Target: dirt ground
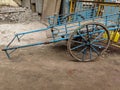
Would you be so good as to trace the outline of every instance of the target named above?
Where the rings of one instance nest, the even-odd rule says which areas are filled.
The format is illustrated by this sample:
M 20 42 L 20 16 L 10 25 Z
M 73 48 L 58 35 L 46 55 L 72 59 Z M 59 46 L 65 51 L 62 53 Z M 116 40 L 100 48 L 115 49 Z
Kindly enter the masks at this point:
M 81 62 L 77 62 L 73 61 L 74 59 L 67 53 L 66 46 L 66 42 L 61 42 L 53 44 L 39 46 L 31 47 L 23 49 L 19 49 L 12 54 L 12 57 L 10 61 L 6 56 L 4 52 L 0 51 L 0 90 L 120 90 L 120 53 L 119 49 L 115 48 L 109 48 L 109 52 L 108 54 L 101 57 L 97 60 L 93 62 L 89 62 L 85 63 Z M 14 32 L 18 32 L 24 31 L 27 29 L 35 29 L 39 28 L 41 24 L 37 22 L 32 22 L 34 23 L 26 24 L 19 24 L 13 25 L 15 24 L 9 25 L 11 24 L 0 25 L 0 33 L 1 31 L 0 40 L 1 44 L 0 49 L 4 48 L 4 47 L 13 36 Z M 30 43 L 29 39 L 38 41 L 36 40 L 38 40 L 39 33 L 38 35 L 32 36 L 38 39 L 34 39 L 30 36 L 24 40 L 22 44 Z M 45 40 L 45 33 L 42 33 L 42 34 Z M 16 31 L 16 29 L 20 30 Z

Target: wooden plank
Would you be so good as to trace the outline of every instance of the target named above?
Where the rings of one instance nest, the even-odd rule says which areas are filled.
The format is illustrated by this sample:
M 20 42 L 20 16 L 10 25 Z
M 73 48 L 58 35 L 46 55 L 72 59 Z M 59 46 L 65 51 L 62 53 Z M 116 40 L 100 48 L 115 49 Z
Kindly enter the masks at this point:
M 45 21 L 46 21 L 45 18 L 49 16 L 53 16 L 54 14 L 58 14 L 60 10 L 61 0 L 44 0 L 42 14 L 42 20 Z
M 53 16 L 54 14 L 58 14 L 60 10 L 61 2 L 61 0 L 44 0 L 43 6 L 42 17 L 43 18 L 41 18 L 43 23 L 47 24 L 47 19 L 44 19 L 49 16 Z M 47 31 L 46 30 L 46 34 L 48 38 L 52 37 L 52 35 L 51 30 Z
M 114 5 L 118 5 L 119 7 L 120 3 L 118 2 L 109 2 L 97 1 L 92 1 L 88 0 L 90 1 L 77 0 L 79 2 L 80 2 L 92 3 L 105 4 Z
M 54 14 L 55 13 L 56 1 L 57 0 L 44 0 L 43 8 L 42 17 L 42 21 L 46 21 L 45 18 Z
M 42 14 L 43 2 L 43 0 L 36 0 L 36 11 L 40 14 Z
M 61 4 L 61 0 L 57 0 L 56 2 L 55 13 L 58 14 L 59 13 Z
M 44 0 L 43 8 L 42 17 L 43 18 L 41 18 L 43 23 L 48 24 L 47 21 L 46 17 L 51 16 L 54 14 L 56 5 L 56 0 Z M 48 38 L 52 37 L 52 35 L 51 30 L 47 30 L 49 31 L 46 31 L 46 35 Z

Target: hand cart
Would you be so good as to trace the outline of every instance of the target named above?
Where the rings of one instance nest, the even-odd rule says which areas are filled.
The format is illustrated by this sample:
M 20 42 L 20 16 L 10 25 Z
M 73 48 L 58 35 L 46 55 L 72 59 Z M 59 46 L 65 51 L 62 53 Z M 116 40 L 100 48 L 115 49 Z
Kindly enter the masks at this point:
M 69 14 L 65 15 L 54 15 L 47 18 L 48 20 L 49 25 L 47 28 L 43 28 L 36 30 L 29 31 L 16 34 L 15 35 L 14 37 L 7 46 L 3 49 L 1 50 L 5 51 L 6 54 L 9 59 L 11 54 L 11 53 L 15 51 L 16 49 L 23 48 L 27 47 L 40 45 L 44 44 L 48 44 L 58 42 L 65 40 L 67 40 L 67 47 L 68 51 L 72 57 L 74 57 L 75 60 L 82 61 L 91 61 L 96 59 L 97 58 L 107 50 L 110 44 L 110 41 L 117 43 L 119 42 L 120 32 L 120 12 L 114 13 L 115 14 L 101 15 L 97 15 L 98 11 L 98 8 L 91 8 L 93 9 L 89 9 L 83 10 Z M 43 31 L 47 31 L 50 30 L 52 37 L 49 41 L 45 42 L 40 42 L 32 44 L 23 45 L 17 46 L 11 46 L 11 45 L 15 40 L 16 39 L 19 41 L 24 37 L 22 36 L 33 33 L 38 33 Z M 117 44 L 113 44 L 114 46 Z M 117 46 L 119 47 L 118 44 Z

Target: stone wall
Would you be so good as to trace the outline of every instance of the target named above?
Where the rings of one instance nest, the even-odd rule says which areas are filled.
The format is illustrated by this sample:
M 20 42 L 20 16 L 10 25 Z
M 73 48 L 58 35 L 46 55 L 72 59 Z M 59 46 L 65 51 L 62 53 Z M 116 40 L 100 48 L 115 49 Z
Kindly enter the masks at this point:
M 5 7 L 1 7 L 0 10 L 0 23 L 17 23 L 26 22 L 30 22 L 34 20 L 40 20 L 39 16 L 36 14 L 35 13 L 33 14 L 31 10 L 26 8 L 18 7 L 11 7 L 3 6 Z

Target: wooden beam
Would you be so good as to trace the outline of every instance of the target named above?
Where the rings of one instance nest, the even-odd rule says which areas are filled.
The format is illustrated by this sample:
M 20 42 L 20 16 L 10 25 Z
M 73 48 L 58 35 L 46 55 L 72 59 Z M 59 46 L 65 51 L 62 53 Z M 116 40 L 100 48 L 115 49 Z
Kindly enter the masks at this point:
M 78 0 L 76 1 L 80 2 L 93 3 L 99 4 L 110 5 L 115 5 L 120 6 L 120 3 L 110 2 L 104 2 L 100 1 L 102 2 L 98 1 L 88 1 Z

